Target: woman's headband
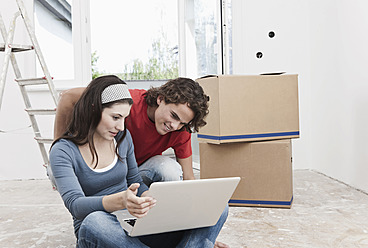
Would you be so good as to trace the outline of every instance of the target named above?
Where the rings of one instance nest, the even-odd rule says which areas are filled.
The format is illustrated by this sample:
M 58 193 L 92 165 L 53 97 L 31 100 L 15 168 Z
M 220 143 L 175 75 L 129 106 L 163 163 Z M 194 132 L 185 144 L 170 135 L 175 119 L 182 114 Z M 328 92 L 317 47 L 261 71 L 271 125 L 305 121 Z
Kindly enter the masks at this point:
M 128 87 L 126 84 L 114 84 L 109 86 L 104 89 L 101 95 L 101 99 L 102 103 L 103 104 L 119 100 L 126 99 L 131 99 L 131 96 L 129 92 Z

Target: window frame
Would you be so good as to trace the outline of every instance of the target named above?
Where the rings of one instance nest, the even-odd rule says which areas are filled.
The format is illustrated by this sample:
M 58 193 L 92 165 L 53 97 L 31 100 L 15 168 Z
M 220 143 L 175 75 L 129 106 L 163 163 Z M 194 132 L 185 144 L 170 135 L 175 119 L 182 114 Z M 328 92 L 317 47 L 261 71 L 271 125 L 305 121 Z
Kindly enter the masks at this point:
M 90 34 L 90 26 L 89 22 L 90 18 L 89 7 L 89 1 L 79 0 L 72 0 L 72 39 L 74 66 L 74 73 L 73 78 L 69 79 L 54 79 L 55 88 L 59 91 L 67 89 L 86 85 L 90 82 L 92 78 L 91 65 L 91 57 Z
M 216 7 L 217 33 L 217 65 L 217 74 L 229 74 L 231 70 L 230 69 L 230 64 L 229 37 L 228 33 L 232 31 L 228 29 L 227 20 L 228 22 L 228 4 L 231 3 L 231 0 L 218 0 Z M 187 50 L 187 42 L 195 42 L 193 41 L 188 41 L 193 38 L 188 34 L 186 24 L 186 10 L 190 4 L 191 5 L 194 0 L 178 0 L 178 10 L 179 46 L 179 75 L 186 77 L 196 77 L 190 68 L 190 59 L 188 61 Z
M 72 0 L 72 28 L 74 60 L 74 78 L 70 80 L 55 80 L 55 84 L 58 89 L 65 89 L 79 86 L 83 86 L 89 83 L 92 78 L 91 63 L 91 46 L 90 42 L 91 38 L 90 25 L 90 5 L 89 1 L 79 0 Z M 226 24 L 228 10 L 227 9 L 227 4 L 232 0 L 218 0 L 216 12 L 217 26 L 217 44 L 222 44 L 217 46 L 217 74 L 229 74 L 229 65 L 230 63 L 228 33 L 229 31 Z M 186 15 L 185 11 L 187 6 L 191 0 L 177 0 L 178 12 L 178 23 L 179 67 L 179 76 L 190 77 L 196 76 L 190 73 L 189 74 L 188 64 L 190 61 L 186 55 L 187 49 L 187 41 L 189 37 L 186 30 Z

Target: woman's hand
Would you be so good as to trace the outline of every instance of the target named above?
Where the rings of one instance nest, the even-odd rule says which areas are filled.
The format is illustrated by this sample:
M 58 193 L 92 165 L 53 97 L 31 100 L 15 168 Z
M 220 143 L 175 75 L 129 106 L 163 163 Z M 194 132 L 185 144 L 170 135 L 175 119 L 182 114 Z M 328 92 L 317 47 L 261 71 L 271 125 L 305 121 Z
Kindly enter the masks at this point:
M 140 185 L 139 183 L 135 183 L 131 185 L 130 185 L 128 189 L 126 191 L 126 207 L 129 212 L 134 216 L 138 218 L 144 217 L 148 213 L 151 208 L 155 206 L 156 202 L 156 200 L 151 197 L 147 196 L 146 196 L 148 191 L 143 192 L 142 197 L 140 197 L 136 196 Z

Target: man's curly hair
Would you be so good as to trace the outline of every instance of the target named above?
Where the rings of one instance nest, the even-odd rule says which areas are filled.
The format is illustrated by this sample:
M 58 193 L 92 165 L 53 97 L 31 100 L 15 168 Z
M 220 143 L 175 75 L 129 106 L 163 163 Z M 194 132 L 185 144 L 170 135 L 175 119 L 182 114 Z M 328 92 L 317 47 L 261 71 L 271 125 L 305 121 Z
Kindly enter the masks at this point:
M 198 132 L 199 128 L 207 124 L 204 118 L 209 114 L 208 107 L 208 96 L 204 92 L 202 87 L 198 83 L 191 79 L 179 77 L 171 80 L 159 87 L 154 88 L 150 88 L 146 93 L 145 98 L 148 105 L 152 107 L 157 107 L 157 97 L 162 96 L 166 104 L 188 104 L 189 108 L 194 112 L 194 118 L 185 126 L 181 130 L 186 130 L 190 133 L 194 131 Z

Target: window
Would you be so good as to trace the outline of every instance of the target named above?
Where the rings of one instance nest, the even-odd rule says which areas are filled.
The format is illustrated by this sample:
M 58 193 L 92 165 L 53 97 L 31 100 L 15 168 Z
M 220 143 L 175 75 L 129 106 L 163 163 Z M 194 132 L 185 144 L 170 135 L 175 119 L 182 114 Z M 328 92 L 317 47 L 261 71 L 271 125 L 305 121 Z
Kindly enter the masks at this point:
M 65 88 L 89 83 L 91 76 L 91 60 L 93 76 L 104 74 L 117 74 L 126 79 L 144 80 L 157 79 L 166 80 L 180 75 L 195 78 L 209 74 L 227 74 L 232 72 L 231 57 L 231 0 L 222 0 L 218 1 L 208 0 L 142 0 L 138 1 L 122 0 L 88 1 L 80 0 L 35 0 L 35 27 L 36 33 L 51 74 L 56 82 L 60 81 Z M 47 7 L 48 4 L 54 8 Z
M 69 88 L 89 83 L 91 76 L 90 60 L 91 62 L 89 39 L 89 1 L 79 0 L 36 0 L 34 3 L 34 19 L 35 33 L 48 68 L 52 77 L 57 87 Z M 43 73 L 37 61 L 36 66 L 37 76 L 42 76 Z
M 181 54 L 181 70 L 182 74 L 194 78 L 210 74 L 226 74 L 230 72 L 230 67 L 229 63 L 231 54 L 231 1 L 195 0 L 185 0 L 180 2 L 179 10 L 181 15 L 180 32 L 181 37 L 179 46 Z
M 178 34 L 177 1 L 169 0 L 142 0 L 138 1 L 124 0 L 106 0 L 104 1 L 91 1 L 91 45 L 93 57 L 93 72 L 95 76 L 102 74 L 111 74 L 120 75 L 126 80 L 147 80 L 168 79 L 178 77 Z
M 38 0 L 34 2 L 34 8 L 35 16 L 34 20 L 35 24 L 36 36 L 40 44 L 41 50 L 50 71 L 52 69 L 51 75 L 56 79 L 62 80 L 74 78 L 74 61 L 72 33 L 72 19 L 71 4 L 66 1 L 55 2 Z M 37 73 L 40 77 L 42 73 L 41 68 L 37 67 Z

